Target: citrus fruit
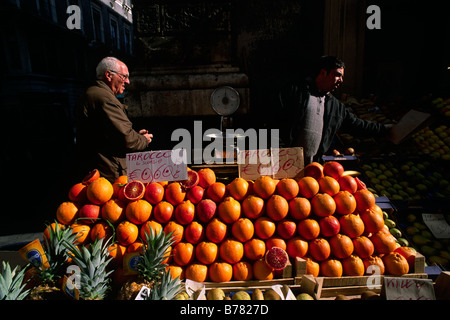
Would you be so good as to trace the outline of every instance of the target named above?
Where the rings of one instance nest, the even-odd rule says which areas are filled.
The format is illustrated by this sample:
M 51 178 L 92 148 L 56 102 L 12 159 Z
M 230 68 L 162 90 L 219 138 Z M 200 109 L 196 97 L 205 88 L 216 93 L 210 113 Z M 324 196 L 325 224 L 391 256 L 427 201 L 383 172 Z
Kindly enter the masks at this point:
M 272 237 L 268 239 L 265 242 L 267 250 L 274 246 L 277 246 L 285 250 L 286 250 L 286 242 L 284 239 L 277 237 Z
M 329 257 L 331 253 L 331 248 L 329 242 L 324 238 L 316 238 L 309 242 L 309 252 L 312 258 L 317 261 L 323 261 L 329 258 Z
M 340 229 L 340 225 L 339 221 L 334 215 L 325 217 L 319 219 L 320 232 L 323 236 L 327 237 L 331 237 L 339 233 Z
M 319 192 L 322 193 L 326 193 L 332 196 L 336 195 L 340 190 L 340 186 L 337 180 L 330 176 L 324 176 L 318 180 L 319 188 Z
M 77 235 L 76 240 L 75 238 L 74 244 L 79 245 L 85 244 L 87 242 L 89 235 L 90 231 L 90 227 L 88 225 L 84 224 L 73 223 L 70 227 L 72 229 L 72 233 Z
M 339 191 L 338 193 L 333 196 L 336 206 L 336 213 L 343 215 L 348 214 L 354 213 L 356 209 L 356 201 L 354 197 L 350 192 L 346 191 Z
M 273 247 L 268 250 L 267 251 L 265 255 L 265 261 L 272 269 L 277 270 L 281 270 L 285 268 L 289 261 L 289 257 L 286 251 L 279 247 Z
M 304 258 L 306 261 L 306 274 L 309 274 L 314 276 L 315 277 L 319 276 L 320 268 L 320 266 L 318 262 L 309 257 Z
M 169 221 L 164 227 L 163 229 L 166 235 L 169 235 L 171 232 L 174 241 L 173 245 L 175 245 L 180 242 L 183 238 L 184 234 L 184 227 L 176 222 L 174 221 Z
M 92 204 L 102 205 L 112 198 L 114 191 L 111 183 L 105 178 L 99 177 L 90 183 L 87 187 L 87 198 Z
M 221 202 L 224 198 L 226 193 L 226 187 L 224 183 L 220 182 L 215 182 L 209 186 L 206 190 L 206 196 L 217 203 Z
M 233 270 L 233 269 L 232 265 L 226 262 L 215 262 L 210 265 L 208 269 L 209 275 L 209 279 L 214 282 L 227 282 L 231 280 L 232 280 Z
M 145 193 L 146 188 L 142 181 L 135 180 L 127 183 L 124 187 L 123 191 L 125 198 L 129 201 L 135 201 L 143 198 Z
M 268 176 L 260 176 L 254 181 L 253 186 L 253 192 L 258 196 L 264 199 L 267 199 L 275 193 L 276 189 L 277 181 L 272 178 Z
M 219 254 L 220 258 L 229 263 L 232 264 L 239 262 L 243 257 L 244 255 L 244 247 L 242 243 L 233 239 L 227 239 L 223 241 L 222 241 L 219 246 Z
M 289 201 L 289 208 L 290 216 L 295 219 L 300 220 L 307 218 L 311 213 L 311 205 L 310 201 L 306 198 L 302 197 L 295 197 Z
M 381 254 L 387 254 L 393 251 L 397 248 L 396 241 L 396 240 L 393 236 L 393 235 L 388 232 L 381 231 L 377 231 L 379 232 L 374 233 L 370 238 L 374 246 L 375 250 L 376 253 Z
M 195 262 L 188 265 L 185 270 L 185 278 L 194 281 L 199 282 L 203 282 L 207 280 L 208 272 L 208 268 L 206 265 L 199 263 L 195 263 Z
M 98 169 L 95 169 L 90 172 L 82 179 L 82 183 L 86 185 L 88 185 L 100 177 L 100 171 L 99 173 Z
M 299 186 L 299 196 L 301 196 L 309 199 L 311 198 L 319 192 L 320 187 L 318 181 L 314 178 L 310 176 L 306 176 L 302 178 L 297 182 Z
M 115 180 L 113 184 L 113 188 L 114 192 L 113 193 L 113 198 L 118 198 L 119 194 L 119 190 L 123 188 L 127 183 L 128 182 L 128 178 L 127 175 L 121 175 Z
M 260 239 L 256 238 L 254 238 L 244 243 L 244 254 L 247 259 L 252 260 L 258 260 L 264 258 L 264 257 L 266 250 L 266 245 L 264 241 Z
M 335 212 L 336 208 L 336 204 L 333 198 L 329 194 L 325 193 L 317 193 L 311 200 L 311 204 L 312 212 L 316 214 L 317 216 L 322 217 L 329 216 L 333 214 Z
M 347 191 L 351 193 L 352 194 L 357 191 L 358 187 L 357 183 L 354 177 L 353 177 L 349 175 L 342 175 L 338 180 L 338 182 L 340 186 L 340 190 Z
M 188 200 L 185 200 L 179 204 L 175 207 L 174 214 L 175 219 L 178 223 L 182 225 L 186 225 L 192 222 L 194 218 L 195 212 L 195 206 L 192 202 Z
M 329 161 L 323 164 L 323 172 L 324 176 L 328 176 L 332 177 L 337 180 L 342 176 L 344 172 L 344 168 L 342 164 L 336 161 Z
M 307 254 L 308 250 L 308 242 L 302 238 L 300 237 L 294 237 L 288 240 L 286 250 L 290 258 L 294 259 L 297 257 L 302 258 Z
M 363 276 L 365 272 L 364 264 L 362 260 L 359 256 L 353 254 L 348 257 L 342 260 L 343 274 L 347 276 Z
M 241 215 L 241 206 L 240 202 L 229 196 L 219 203 L 218 208 L 217 207 L 218 214 L 221 220 L 226 223 L 231 224 L 239 219 Z
M 226 186 L 228 192 L 230 196 L 239 201 L 243 200 L 247 195 L 248 193 L 249 188 L 249 184 L 247 180 L 243 179 L 244 178 L 237 177 Z
M 358 214 L 347 214 L 345 215 L 344 215 L 339 218 L 340 228 L 340 232 L 350 237 L 351 238 L 355 238 L 363 234 L 364 230 L 364 223 L 363 221 Z
M 304 176 L 308 176 L 313 178 L 317 180 L 321 178 L 323 175 L 323 165 L 317 162 L 310 162 L 304 169 Z
M 346 258 L 352 254 L 354 250 L 354 246 L 351 238 L 347 236 L 340 233 L 329 239 L 331 250 L 332 255 L 339 259 L 344 259 Z
M 199 180 L 198 184 L 205 189 L 207 188 L 216 181 L 216 176 L 214 171 L 210 168 L 203 168 L 199 170 L 198 171 Z
M 191 243 L 185 242 L 180 242 L 173 247 L 172 252 L 172 257 L 175 262 L 176 263 L 181 266 L 183 266 L 187 265 L 193 261 L 194 257 L 194 247 Z
M 95 241 L 97 239 L 106 238 L 110 238 L 113 234 L 113 227 L 106 221 L 100 221 L 93 225 L 90 231 L 90 237 L 91 241 Z
M 73 224 L 78 216 L 78 208 L 76 204 L 70 201 L 66 201 L 68 202 L 64 202 L 59 205 L 56 211 L 56 217 L 59 223 L 63 224 L 64 225 L 68 225 Z
M 119 243 L 120 244 L 124 246 L 128 246 L 136 241 L 139 235 L 139 230 L 137 226 L 133 223 L 127 220 L 123 220 L 116 228 L 116 238 Z
M 202 199 L 197 203 L 196 208 L 196 216 L 201 222 L 206 223 L 207 223 L 215 216 L 217 208 L 217 205 L 213 200 L 209 199 Z
M 370 208 L 376 204 L 375 198 L 374 194 L 370 191 L 366 189 L 360 189 L 362 190 L 357 190 L 353 195 L 355 198 L 357 206 L 357 211 L 360 212 Z
M 144 199 L 148 201 L 150 204 L 154 205 L 160 202 L 164 199 L 164 188 L 160 183 L 154 182 L 148 183 L 145 189 Z
M 187 190 L 186 194 L 186 198 L 195 204 L 199 203 L 203 198 L 204 194 L 204 188 L 198 185 L 195 186 Z
M 352 241 L 354 246 L 354 250 L 355 254 L 362 258 L 362 259 L 367 258 L 373 254 L 374 252 L 374 246 L 371 240 L 365 236 L 358 236 L 360 237 L 353 238 Z
M 70 201 L 78 203 L 83 203 L 85 202 L 87 198 L 86 194 L 87 188 L 86 190 L 86 185 L 82 183 L 78 183 L 74 185 L 69 189 L 68 196 Z
M 291 178 L 282 178 L 277 184 L 276 189 L 276 193 L 280 195 L 289 201 L 290 200 L 298 195 L 299 191 L 299 187 L 298 182 Z
M 161 224 L 154 220 L 148 220 L 150 221 L 146 221 L 141 227 L 140 232 L 140 236 L 143 241 L 146 242 L 147 238 L 147 235 L 151 235 L 152 232 L 155 235 L 160 233 L 162 229 L 163 228 Z
M 320 273 L 322 276 L 331 277 L 341 277 L 343 273 L 343 267 L 341 262 L 337 259 L 327 259 L 327 260 L 320 262 Z
M 274 277 L 274 273 L 272 268 L 266 263 L 264 259 L 260 259 L 253 262 L 252 270 L 253 272 L 253 277 L 257 280 L 272 280 Z
M 216 243 L 208 241 L 203 241 L 199 243 L 198 243 L 196 247 L 195 248 L 195 256 L 197 260 L 206 265 L 208 265 L 214 262 L 218 257 L 218 247 Z
M 215 243 L 219 243 L 224 240 L 225 237 L 227 233 L 227 225 L 220 220 L 216 218 L 213 218 L 206 226 L 205 234 L 207 239 Z
M 366 274 L 373 274 L 373 271 L 369 272 L 371 271 L 368 270 L 370 266 L 375 266 L 378 270 L 379 274 L 384 274 L 385 272 L 385 267 L 383 261 L 380 256 L 373 256 L 373 255 L 366 258 L 363 258 L 363 261 Z
M 404 256 L 397 252 L 390 252 L 390 253 L 383 255 L 382 259 L 384 264 L 386 273 L 391 275 L 400 276 L 408 273 L 409 271 L 409 264 L 407 260 Z
M 193 244 L 197 244 L 199 242 L 204 239 L 205 231 L 203 225 L 197 222 L 197 221 L 193 221 L 185 227 L 184 235 L 187 242 L 189 242 Z
M 100 211 L 101 207 L 99 205 L 91 204 L 87 203 L 80 208 L 78 214 L 79 219 L 82 220 L 83 223 L 87 224 L 91 224 L 95 223 L 100 216 Z
M 139 225 L 145 222 L 150 218 L 152 210 L 152 205 L 148 202 L 145 200 L 142 199 L 134 201 L 128 203 L 125 210 L 125 215 L 128 220 L 133 223 Z
M 269 238 L 273 236 L 276 230 L 276 225 L 274 221 L 267 217 L 263 216 L 257 219 L 256 219 L 254 223 L 255 233 L 259 238 L 264 240 Z
M 263 199 L 257 196 L 253 195 L 249 195 L 242 201 L 241 205 L 242 211 L 244 215 L 248 218 L 252 219 L 256 219 L 265 213 L 265 203 Z
M 319 236 L 320 232 L 320 226 L 317 220 L 308 218 L 298 222 L 297 227 L 297 233 L 302 237 L 307 240 L 311 240 L 316 238 Z
M 199 176 L 197 172 L 193 170 L 188 170 L 187 173 L 187 179 L 185 180 L 180 181 L 181 186 L 186 189 L 189 189 L 195 187 L 199 182 Z
M 273 194 L 267 201 L 266 206 L 266 212 L 269 217 L 275 221 L 279 221 L 283 219 L 288 215 L 289 209 L 289 205 L 287 200 L 283 197 L 277 194 Z
M 166 223 L 171 220 L 172 216 L 173 216 L 174 208 L 172 204 L 164 200 L 161 201 L 154 206 L 152 215 L 154 219 L 158 221 L 160 223 Z
M 297 230 L 297 224 L 293 220 L 285 219 L 280 221 L 279 221 L 276 226 L 276 231 L 277 235 L 284 239 L 288 239 L 292 238 L 295 234 Z
M 252 279 L 253 277 L 253 270 L 252 266 L 249 262 L 245 261 L 241 261 L 233 265 L 233 271 L 232 269 L 233 275 L 233 279 L 237 281 L 248 281 Z
M 164 195 L 166 201 L 170 202 L 171 204 L 175 206 L 184 201 L 186 196 L 186 192 L 179 182 L 172 182 L 167 185 Z
M 232 232 L 233 237 L 242 242 L 245 242 L 249 240 L 253 237 L 254 233 L 254 227 L 253 223 L 250 219 L 246 218 L 240 218 L 232 224 L 231 232 Z
M 377 205 L 375 205 L 370 208 L 362 211 L 363 212 L 360 212 L 361 219 L 362 219 L 365 225 L 365 231 L 368 233 L 375 233 L 381 230 L 382 230 L 385 225 L 382 209 Z

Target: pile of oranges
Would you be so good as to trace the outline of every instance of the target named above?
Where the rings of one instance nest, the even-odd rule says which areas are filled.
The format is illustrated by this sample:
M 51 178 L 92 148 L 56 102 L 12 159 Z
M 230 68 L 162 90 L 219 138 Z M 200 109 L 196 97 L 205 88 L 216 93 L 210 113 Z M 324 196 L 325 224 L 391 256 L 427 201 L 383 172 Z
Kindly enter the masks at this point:
M 123 256 L 128 253 L 142 250 L 144 235 L 151 228 L 155 231 L 173 232 L 175 241 L 168 252 L 167 263 L 172 275 L 200 282 L 207 281 L 223 282 L 233 280 L 269 280 L 279 276 L 279 271 L 273 269 L 264 260 L 266 252 L 274 246 L 284 249 L 292 261 L 297 257 L 306 259 L 307 273 L 317 276 L 363 276 L 370 265 L 378 265 L 381 274 L 386 273 L 397 275 L 408 273 L 410 265 L 405 256 L 395 251 L 399 246 L 385 225 L 382 211 L 375 201 L 375 197 L 358 178 L 344 174 L 344 167 L 339 162 L 331 161 L 324 164 L 312 163 L 305 167 L 302 178 L 286 178 L 277 180 L 267 176 L 261 176 L 253 181 L 237 178 L 226 185 L 216 179 L 215 173 L 210 167 L 197 170 L 198 183 L 186 189 L 181 182 L 128 182 L 126 175 L 111 183 L 102 177 L 94 170 L 90 178 L 73 186 L 69 191 L 69 201 L 61 203 L 56 212 L 57 221 L 83 235 L 77 239 L 79 245 L 87 244 L 99 237 L 115 237 L 110 253 L 116 266 L 115 279 L 120 282 L 125 280 L 122 267 Z M 137 183 L 136 188 L 144 188 L 133 198 L 127 197 L 123 190 L 128 183 Z

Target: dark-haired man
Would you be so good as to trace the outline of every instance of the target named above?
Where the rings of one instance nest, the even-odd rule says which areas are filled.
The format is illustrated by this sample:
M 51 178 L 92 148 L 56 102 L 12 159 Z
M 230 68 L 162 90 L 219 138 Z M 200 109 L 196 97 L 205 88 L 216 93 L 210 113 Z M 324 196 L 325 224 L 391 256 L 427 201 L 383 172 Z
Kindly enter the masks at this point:
M 384 125 L 363 120 L 358 118 L 346 108 L 347 107 L 330 93 L 337 89 L 343 82 L 345 66 L 340 59 L 330 56 L 323 56 L 318 61 L 311 75 L 300 83 L 293 83 L 279 92 L 277 101 L 288 116 L 287 125 L 283 143 L 288 147 L 303 147 L 305 165 L 313 161 L 321 162 L 323 154 L 328 151 L 338 130 L 342 127 L 353 133 L 376 136 L 386 135 L 388 130 Z

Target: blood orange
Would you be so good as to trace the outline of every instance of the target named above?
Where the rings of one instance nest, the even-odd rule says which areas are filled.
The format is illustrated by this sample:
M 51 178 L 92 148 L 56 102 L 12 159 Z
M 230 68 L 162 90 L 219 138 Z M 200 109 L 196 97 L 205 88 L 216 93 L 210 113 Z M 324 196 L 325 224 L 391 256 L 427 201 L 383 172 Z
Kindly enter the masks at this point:
M 95 169 L 90 172 L 82 179 L 82 183 L 86 185 L 88 185 L 92 182 L 100 177 L 100 172 L 96 169 Z
M 188 170 L 187 173 L 187 179 L 182 181 L 180 181 L 181 186 L 186 189 L 188 189 L 192 188 L 198 184 L 199 182 L 199 176 L 197 172 L 193 170 Z
M 286 251 L 279 247 L 273 246 L 275 247 L 270 248 L 266 253 L 265 258 L 266 263 L 275 270 L 281 270 L 285 268 L 288 263 L 289 259 L 289 257 Z
M 135 201 L 143 198 L 145 193 L 145 186 L 142 181 L 134 180 L 129 182 L 124 186 L 123 192 L 125 197 L 128 201 Z

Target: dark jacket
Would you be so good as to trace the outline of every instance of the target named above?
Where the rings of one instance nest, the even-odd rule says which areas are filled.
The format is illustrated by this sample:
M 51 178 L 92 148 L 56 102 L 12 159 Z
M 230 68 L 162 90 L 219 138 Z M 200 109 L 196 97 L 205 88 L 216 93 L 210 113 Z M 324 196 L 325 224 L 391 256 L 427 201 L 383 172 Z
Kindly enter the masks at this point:
M 145 137 L 134 130 L 132 124 L 127 115 L 127 107 L 118 100 L 108 85 L 102 81 L 97 81 L 95 85 L 89 87 L 85 93 L 81 98 L 76 114 L 77 118 L 77 141 L 80 170 L 86 174 L 94 169 L 98 169 L 102 176 L 112 181 L 121 175 L 126 175 L 126 153 L 141 151 L 146 149 L 148 145 L 148 141 Z
M 327 152 L 331 145 L 336 134 L 341 128 L 350 133 L 359 135 L 372 136 L 381 136 L 387 133 L 384 125 L 368 121 L 358 118 L 341 102 L 331 94 L 327 93 L 325 101 L 324 121 L 322 138 L 318 152 L 314 158 L 314 161 L 322 162 L 322 156 Z M 311 94 L 316 91 L 314 82 L 310 77 L 301 84 L 290 84 L 279 92 L 278 97 L 278 101 L 285 115 L 287 125 L 284 131 L 281 135 L 283 140 L 283 144 L 288 147 L 302 147 L 294 144 L 301 132 L 302 119 Z

